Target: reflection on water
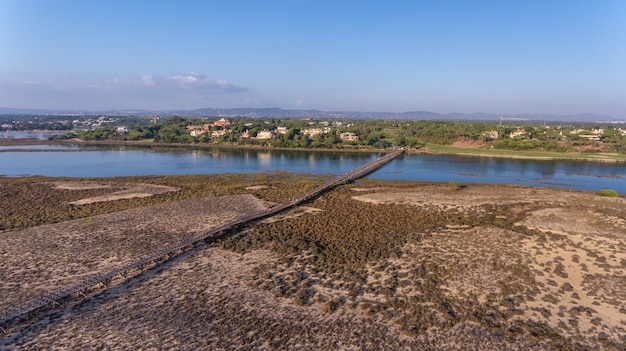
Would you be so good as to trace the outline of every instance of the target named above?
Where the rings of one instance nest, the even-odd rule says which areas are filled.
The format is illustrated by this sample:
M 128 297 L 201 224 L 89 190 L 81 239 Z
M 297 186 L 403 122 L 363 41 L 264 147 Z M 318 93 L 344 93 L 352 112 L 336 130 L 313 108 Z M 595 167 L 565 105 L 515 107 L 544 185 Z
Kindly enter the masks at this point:
M 424 156 L 406 156 L 391 163 L 382 170 L 373 174 L 371 178 L 390 179 L 401 179 L 447 182 L 453 180 L 458 182 L 477 183 L 508 183 L 547 186 L 586 190 L 599 190 L 603 188 L 611 188 L 621 193 L 626 193 L 626 165 L 622 163 L 590 162 L 566 160 L 535 160 L 458 156 L 422 155 Z M 401 175 L 394 173 L 402 171 Z
M 270 167 L 272 163 L 272 154 L 268 152 L 267 153 L 263 152 L 264 153 L 258 153 L 257 156 L 258 161 L 259 165 L 267 167 Z
M 57 151 L 78 151 L 79 149 L 78 145 L 10 145 L 8 146 L 0 146 L 0 151 L 12 151 L 27 150 L 50 151 L 50 150 Z
M 0 138 L 15 139 L 32 139 L 47 140 L 50 136 L 62 134 L 66 133 L 63 131 L 52 132 L 35 131 L 2 131 L 0 134 Z
M 106 146 L 82 145 L 65 146 L 49 145 L 0 147 L 0 175 L 15 176 L 32 175 L 87 177 L 104 177 L 146 175 L 248 173 L 283 171 L 295 173 L 322 174 L 342 174 L 380 156 L 380 153 L 349 153 L 290 150 L 215 149 L 201 148 L 177 147 L 158 148 L 147 146 L 136 147 L 113 145 Z M 558 160 L 537 160 L 435 155 L 403 155 L 368 177 L 377 179 L 447 182 L 454 180 L 460 183 L 508 183 L 547 186 L 597 191 L 603 188 L 611 188 L 626 195 L 626 166 L 622 163 L 612 163 Z M 16 149 L 29 151 L 17 152 Z

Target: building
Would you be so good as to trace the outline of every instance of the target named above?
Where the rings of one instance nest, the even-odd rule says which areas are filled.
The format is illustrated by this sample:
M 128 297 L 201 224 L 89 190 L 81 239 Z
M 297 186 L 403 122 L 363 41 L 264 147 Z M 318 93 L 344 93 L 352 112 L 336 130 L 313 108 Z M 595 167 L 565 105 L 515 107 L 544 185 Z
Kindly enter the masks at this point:
M 257 133 L 256 139 L 271 139 L 273 134 L 272 133 L 271 131 L 267 130 L 262 130 Z
M 512 138 L 513 138 L 527 134 L 526 133 L 526 131 L 522 129 L 517 129 L 517 130 L 510 133 L 509 137 Z
M 354 133 L 348 132 L 343 132 L 345 133 L 341 133 L 339 136 L 341 140 L 345 140 L 350 141 L 359 140 L 359 136 Z
M 231 125 L 231 121 L 228 120 L 224 118 L 220 118 L 219 120 L 214 123 L 214 126 L 219 127 L 223 129 L 229 129 Z
M 195 129 L 191 129 L 189 133 L 192 137 L 196 137 L 203 133 L 203 130 L 201 128 L 197 128 Z
M 187 126 L 186 128 L 191 136 L 196 137 L 203 133 L 208 133 L 210 129 L 211 124 L 205 124 L 201 126 Z
M 580 138 L 584 138 L 584 139 L 597 141 L 601 140 L 599 135 L 591 134 L 579 134 L 578 137 Z
M 310 128 L 301 130 L 301 134 L 306 135 L 307 135 L 309 139 L 312 139 L 313 136 L 328 133 L 330 130 L 329 126 L 324 128 Z
M 499 132 L 494 130 L 490 130 L 483 133 L 484 135 L 485 136 L 490 139 L 498 139 L 499 137 Z
M 228 132 L 225 130 L 215 130 L 217 131 L 213 131 L 211 134 L 212 137 L 222 136 L 226 134 Z

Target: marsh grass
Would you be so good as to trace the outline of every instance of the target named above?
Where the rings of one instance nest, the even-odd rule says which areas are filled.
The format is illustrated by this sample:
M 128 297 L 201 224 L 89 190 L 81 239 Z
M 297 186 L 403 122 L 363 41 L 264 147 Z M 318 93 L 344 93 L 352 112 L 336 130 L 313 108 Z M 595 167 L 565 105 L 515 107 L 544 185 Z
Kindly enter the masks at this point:
M 457 154 L 498 157 L 517 158 L 548 159 L 577 159 L 606 161 L 617 161 L 621 162 L 626 161 L 626 155 L 614 153 L 602 153 L 594 154 L 582 152 L 561 152 L 539 151 L 526 151 L 512 150 L 456 147 L 447 145 L 426 144 L 427 150 L 434 153 Z
M 441 349 L 443 344 L 452 349 L 620 349 L 620 324 L 602 311 L 626 311 L 622 289 L 626 242 L 620 234 L 626 215 L 619 199 L 588 199 L 588 194 L 546 189 L 539 191 L 522 187 L 469 186 L 461 191 L 450 191 L 448 184 L 375 181 L 361 178 L 358 183 L 335 188 L 306 204 L 323 211 L 287 214 L 279 220 L 255 223 L 188 256 L 165 264 L 124 287 L 75 308 L 36 335 L 25 335 L 21 343 L 31 348 L 70 348 L 82 345 L 106 348 L 180 348 L 209 347 L 227 349 L 330 347 L 344 345 L 365 349 Z M 218 196 L 251 194 L 269 205 L 280 203 L 329 179 L 330 175 L 312 176 L 277 172 L 252 175 L 171 176 L 88 180 L 111 184 L 110 190 L 63 190 L 50 188 L 51 178 L 0 179 L 0 203 L 11 215 L 1 220 L 4 236 L 43 224 L 58 223 L 59 230 L 48 235 L 61 235 L 70 218 L 100 238 L 70 252 L 81 257 L 56 276 L 40 276 L 29 293 L 36 295 L 38 283 L 61 277 L 71 280 L 88 270 L 97 269 L 105 256 L 132 257 L 194 231 L 193 222 L 212 221 L 207 214 L 219 214 L 220 204 L 209 200 Z M 68 207 L 67 201 L 104 194 L 130 182 L 173 186 L 180 190 L 146 197 Z M 156 224 L 162 221 L 164 231 L 151 226 L 139 227 L 116 245 L 106 235 L 130 226 L 133 220 Z M 41 250 L 40 262 L 53 259 L 59 243 L 36 241 L 24 245 Z M 384 192 L 402 199 L 401 203 L 365 202 L 358 194 L 378 194 Z M 581 285 L 574 282 L 573 263 L 584 274 Z M 33 276 L 15 270 L 13 278 L 26 283 Z M 167 215 L 148 210 L 159 205 L 170 206 Z M 246 211 L 245 201 L 234 207 Z M 21 213 L 32 207 L 34 214 Z

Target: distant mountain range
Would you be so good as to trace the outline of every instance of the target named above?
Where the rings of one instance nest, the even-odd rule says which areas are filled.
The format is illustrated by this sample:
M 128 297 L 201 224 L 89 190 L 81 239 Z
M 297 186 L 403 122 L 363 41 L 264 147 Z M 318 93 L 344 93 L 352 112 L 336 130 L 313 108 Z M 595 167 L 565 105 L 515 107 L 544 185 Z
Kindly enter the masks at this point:
M 264 117 L 287 118 L 322 118 L 345 119 L 382 119 L 405 120 L 460 120 L 497 121 L 501 118 L 505 120 L 538 121 L 587 122 L 603 122 L 626 123 L 626 120 L 619 120 L 610 116 L 587 113 L 572 115 L 528 114 L 513 115 L 489 113 L 454 113 L 442 114 L 426 111 L 412 111 L 399 113 L 383 112 L 339 111 L 301 110 L 275 108 L 233 108 L 229 109 L 213 108 L 206 108 L 191 110 L 105 110 L 101 111 L 79 110 L 59 110 L 37 109 L 5 108 L 0 107 L 0 114 L 49 115 L 53 114 L 76 115 L 113 115 L 136 116 L 166 116 L 177 115 L 185 117 L 196 117 L 200 116 L 213 117 Z

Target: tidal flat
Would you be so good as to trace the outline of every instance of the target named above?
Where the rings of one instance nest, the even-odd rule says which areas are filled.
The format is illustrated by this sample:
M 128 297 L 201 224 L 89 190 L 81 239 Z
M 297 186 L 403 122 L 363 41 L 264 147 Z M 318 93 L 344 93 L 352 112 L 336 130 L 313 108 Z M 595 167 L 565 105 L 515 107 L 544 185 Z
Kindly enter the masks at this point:
M 12 350 L 65 349 L 285 349 L 566 350 L 571 349 L 624 350 L 626 339 L 626 199 L 602 197 L 593 192 L 511 185 L 422 183 L 363 179 L 334 189 L 295 209 L 194 247 L 174 257 L 88 289 L 73 297 L 1 327 L 0 348 Z M 97 178 L 0 178 L 0 276 L 0 309 L 7 309 L 45 293 L 76 284 L 83 276 L 99 273 L 254 211 L 281 203 L 322 183 L 326 177 L 278 173 L 274 174 Z

